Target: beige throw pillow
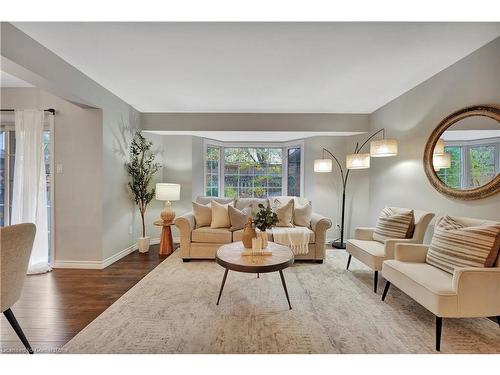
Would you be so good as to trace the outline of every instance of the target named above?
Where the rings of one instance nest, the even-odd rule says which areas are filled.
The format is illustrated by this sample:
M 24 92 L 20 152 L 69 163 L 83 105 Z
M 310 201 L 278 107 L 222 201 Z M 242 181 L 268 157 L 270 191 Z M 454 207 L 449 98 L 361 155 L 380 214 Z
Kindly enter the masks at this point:
M 231 225 L 230 230 L 233 231 L 243 229 L 248 220 L 248 219 L 252 217 L 252 211 L 251 206 L 246 207 L 240 210 L 230 205 L 228 207 L 228 211 Z
M 298 226 L 309 227 L 310 227 L 311 223 L 312 213 L 312 206 L 310 202 L 303 206 L 299 206 L 295 205 L 294 208 L 294 224 Z
M 211 221 L 210 228 L 228 228 L 231 226 L 229 214 L 228 210 L 228 206 L 233 205 L 233 202 L 225 204 L 221 204 L 213 200 L 211 202 Z
M 280 201 L 276 200 L 273 203 L 273 211 L 277 213 L 278 219 L 278 223 L 275 225 L 278 227 L 294 227 L 293 222 L 293 213 L 294 203 L 293 199 L 287 203 L 283 205 L 280 204 Z
M 192 202 L 193 213 L 195 217 L 195 222 L 196 228 L 210 226 L 211 224 L 212 219 L 211 206 L 211 202 L 206 205 L 201 204 L 194 202 Z
M 389 207 L 385 207 L 379 216 L 373 236 L 373 239 L 380 242 L 383 242 L 388 239 L 398 239 L 411 238 L 414 230 L 414 210 L 402 210 Z
M 250 207 L 253 215 L 260 211 L 259 204 L 261 204 L 265 207 L 269 207 L 269 202 L 267 198 L 238 198 L 235 204 L 235 208 L 241 210 L 247 207 Z
M 447 272 L 453 273 L 455 268 L 472 267 L 493 267 L 500 251 L 500 223 L 466 227 L 456 221 L 451 217 L 445 216 L 436 224 L 434 234 L 426 258 L 426 262 Z

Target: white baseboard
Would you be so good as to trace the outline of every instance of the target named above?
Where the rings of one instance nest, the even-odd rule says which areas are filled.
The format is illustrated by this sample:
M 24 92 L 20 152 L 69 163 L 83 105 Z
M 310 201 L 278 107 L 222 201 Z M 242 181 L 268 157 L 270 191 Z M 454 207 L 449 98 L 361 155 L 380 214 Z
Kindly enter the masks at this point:
M 52 266 L 52 268 L 63 268 L 84 269 L 100 269 L 104 268 L 101 261 L 80 261 L 63 260 L 59 261 L 55 261 Z
M 138 249 L 137 243 L 134 244 L 107 258 L 102 261 L 77 261 L 67 260 L 55 261 L 52 267 L 55 268 L 62 268 L 85 269 L 103 269 Z M 160 238 L 152 238 L 150 241 L 150 245 L 155 245 L 160 243 Z M 175 238 L 174 241 L 179 239 Z

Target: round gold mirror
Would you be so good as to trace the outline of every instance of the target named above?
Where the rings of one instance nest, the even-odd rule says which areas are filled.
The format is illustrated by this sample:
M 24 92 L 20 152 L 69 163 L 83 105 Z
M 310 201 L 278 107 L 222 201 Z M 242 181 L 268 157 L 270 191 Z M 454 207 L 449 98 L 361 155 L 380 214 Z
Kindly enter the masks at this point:
M 456 199 L 469 200 L 484 198 L 500 191 L 500 106 L 492 105 L 477 105 L 462 109 L 443 119 L 429 137 L 425 147 L 423 160 L 425 172 L 430 182 L 440 193 Z

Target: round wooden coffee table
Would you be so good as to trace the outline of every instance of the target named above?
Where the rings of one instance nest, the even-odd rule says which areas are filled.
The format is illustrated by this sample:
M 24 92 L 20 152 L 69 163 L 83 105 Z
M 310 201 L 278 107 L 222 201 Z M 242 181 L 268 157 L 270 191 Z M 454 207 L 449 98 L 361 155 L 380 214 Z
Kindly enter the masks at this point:
M 229 270 L 248 273 L 255 273 L 259 276 L 260 273 L 279 272 L 290 310 L 292 309 L 284 277 L 282 270 L 288 267 L 294 263 L 294 256 L 291 250 L 286 246 L 270 242 L 267 249 L 272 251 L 272 255 L 241 255 L 244 248 L 243 243 L 240 241 L 221 246 L 216 253 L 216 262 L 220 265 L 225 268 L 225 271 L 220 289 L 219 295 L 216 303 L 218 306 L 227 276 Z

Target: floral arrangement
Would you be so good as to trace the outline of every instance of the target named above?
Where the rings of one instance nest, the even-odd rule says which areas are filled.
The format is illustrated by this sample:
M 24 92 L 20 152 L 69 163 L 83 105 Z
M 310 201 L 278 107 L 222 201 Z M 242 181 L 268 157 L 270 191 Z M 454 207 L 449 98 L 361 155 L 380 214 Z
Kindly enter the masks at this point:
M 276 213 L 272 210 L 270 206 L 266 207 L 262 204 L 257 205 L 260 209 L 255 216 L 254 221 L 256 227 L 263 232 L 270 228 L 274 226 L 278 223 L 278 217 Z

